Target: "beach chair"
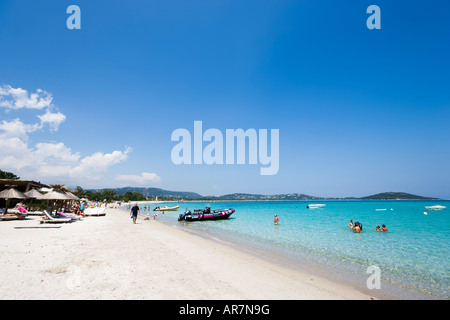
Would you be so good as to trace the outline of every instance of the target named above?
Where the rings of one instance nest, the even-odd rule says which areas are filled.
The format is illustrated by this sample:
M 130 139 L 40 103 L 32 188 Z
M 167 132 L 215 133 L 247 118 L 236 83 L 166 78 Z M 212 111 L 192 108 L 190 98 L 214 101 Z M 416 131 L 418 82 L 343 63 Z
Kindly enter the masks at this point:
M 64 218 L 69 218 L 73 220 L 81 220 L 82 218 L 81 216 L 77 216 L 72 214 L 68 214 L 63 212 L 59 212 L 58 215 L 62 216 Z
M 47 223 L 68 223 L 73 221 L 75 221 L 70 218 L 55 218 L 51 215 L 45 210 L 44 211 L 44 216 L 42 220 L 40 220 L 40 224 Z
M 7 221 L 16 220 L 20 220 L 20 217 L 16 216 L 18 215 L 9 214 L 7 215 L 0 215 L 0 221 Z
M 33 215 L 40 216 L 44 215 L 44 212 L 42 211 L 27 211 L 28 216 L 29 215 Z
M 26 215 L 28 214 L 19 212 L 18 210 L 10 209 L 9 211 L 8 209 L 8 214 L 6 216 L 3 211 L 0 215 L 0 221 L 4 221 L 19 220 L 23 220 L 28 216 Z
M 105 210 L 107 209 L 105 208 L 96 207 L 94 208 L 87 208 L 92 210 L 85 210 L 85 216 L 105 216 L 106 214 Z

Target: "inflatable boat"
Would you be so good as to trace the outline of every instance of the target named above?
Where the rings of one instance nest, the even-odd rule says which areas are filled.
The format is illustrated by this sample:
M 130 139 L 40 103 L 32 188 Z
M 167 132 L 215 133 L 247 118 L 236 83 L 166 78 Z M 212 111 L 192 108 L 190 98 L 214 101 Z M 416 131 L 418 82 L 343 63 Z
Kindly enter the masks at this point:
M 310 204 L 306 206 L 309 210 L 310 209 L 322 208 L 326 206 L 325 204 Z
M 233 209 L 222 209 L 210 211 L 212 210 L 208 207 L 204 210 L 194 210 L 194 212 L 188 211 L 184 213 L 179 215 L 178 220 L 179 221 L 195 221 L 216 220 L 222 220 L 227 219 L 236 211 Z
M 178 204 L 177 206 L 171 207 L 166 206 L 161 208 L 160 207 L 156 207 L 153 211 L 174 211 L 178 210 L 179 206 Z

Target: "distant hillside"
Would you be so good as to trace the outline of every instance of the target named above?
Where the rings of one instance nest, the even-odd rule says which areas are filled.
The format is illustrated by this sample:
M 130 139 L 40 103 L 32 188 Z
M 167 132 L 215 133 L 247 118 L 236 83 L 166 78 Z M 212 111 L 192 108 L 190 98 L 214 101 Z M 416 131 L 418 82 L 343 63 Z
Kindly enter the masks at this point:
M 296 193 L 287 194 L 271 195 L 250 194 L 238 193 L 229 194 L 216 197 L 214 196 L 204 197 L 208 199 L 223 200 L 312 200 L 323 199 L 323 198 L 312 196 Z
M 321 197 L 313 196 L 299 193 L 295 193 L 272 195 L 238 193 L 228 194 L 220 196 L 203 196 L 197 193 L 193 192 L 171 191 L 158 188 L 128 187 L 121 188 L 109 189 L 115 191 L 117 195 L 122 195 L 128 192 L 138 192 L 149 198 L 171 199 L 200 200 L 308 200 L 312 201 L 319 200 L 434 200 L 438 198 L 431 198 L 400 192 L 386 192 L 360 198 L 352 197 L 341 198 Z M 90 190 L 99 192 L 103 190 Z
M 203 196 L 193 192 L 171 191 L 165 190 L 158 188 L 154 188 L 132 187 L 126 187 L 122 188 L 108 189 L 115 191 L 117 195 L 122 195 L 128 192 L 137 192 L 142 194 L 146 197 L 153 198 L 157 197 L 161 198 L 188 199 L 199 199 L 203 198 Z M 100 190 L 94 190 L 97 191 L 102 191 Z
M 399 192 L 383 192 L 385 193 L 380 193 L 373 195 L 360 198 L 358 199 L 367 200 L 435 200 L 439 198 L 433 198 L 425 197 L 407 193 Z

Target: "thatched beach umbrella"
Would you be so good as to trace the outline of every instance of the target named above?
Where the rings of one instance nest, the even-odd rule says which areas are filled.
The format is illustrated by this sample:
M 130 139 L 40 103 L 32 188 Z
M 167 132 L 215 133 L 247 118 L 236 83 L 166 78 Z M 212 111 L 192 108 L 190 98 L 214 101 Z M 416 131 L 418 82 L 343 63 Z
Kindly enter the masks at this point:
M 79 200 L 79 198 L 72 193 L 68 191 L 65 191 L 65 193 L 69 198 L 71 200 Z
M 67 190 L 63 192 L 68 196 L 69 200 L 68 198 L 68 204 L 71 205 L 72 201 L 79 200 L 79 198 L 75 195 L 69 191 L 68 192 Z M 67 202 L 66 204 L 66 209 L 67 207 Z
M 52 203 L 50 213 L 51 214 L 53 210 L 54 206 L 54 201 L 63 200 L 68 200 L 69 198 L 67 195 L 60 191 L 53 190 L 41 196 L 36 198 L 36 199 L 41 200 L 52 200 Z
M 29 199 L 30 197 L 30 202 L 28 206 L 29 211 L 30 210 L 32 203 L 32 199 L 36 199 L 44 194 L 41 193 L 35 189 L 32 189 L 24 193 Z
M 41 196 L 44 195 L 35 189 L 32 189 L 28 191 L 23 194 L 25 195 L 29 198 L 36 199 Z
M 4 214 L 7 214 L 8 207 L 9 205 L 10 199 L 26 199 L 27 197 L 26 195 L 14 188 L 9 188 L 11 189 L 7 189 L 0 192 L 0 198 L 4 198 L 6 201 Z

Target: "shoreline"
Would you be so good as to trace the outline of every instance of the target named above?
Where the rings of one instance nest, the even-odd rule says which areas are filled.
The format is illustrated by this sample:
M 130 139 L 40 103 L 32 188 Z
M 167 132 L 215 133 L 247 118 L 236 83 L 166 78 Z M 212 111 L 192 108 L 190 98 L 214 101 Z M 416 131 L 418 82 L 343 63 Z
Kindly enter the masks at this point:
M 39 225 L 36 216 L 23 221 L 0 222 L 0 239 L 3 244 L 0 279 L 0 299 L 53 299 L 61 296 L 67 299 L 135 299 L 204 300 L 209 299 L 260 300 L 343 299 L 362 300 L 375 298 L 348 285 L 332 281 L 307 272 L 286 267 L 211 239 L 203 238 L 154 220 L 144 221 L 141 216 L 134 226 L 125 210 L 108 208 L 106 217 L 91 217 L 56 228 L 15 229 L 14 227 L 35 227 Z
M 308 253 L 302 256 L 293 256 L 288 252 L 273 250 L 275 248 L 258 245 L 250 240 L 250 243 L 233 238 L 227 237 L 220 233 L 210 232 L 206 229 L 187 228 L 171 221 L 165 220 L 161 220 L 162 223 L 202 239 L 211 240 L 233 248 L 242 252 L 272 263 L 295 270 L 299 270 L 335 282 L 350 286 L 363 293 L 377 299 L 386 300 L 432 300 L 437 298 L 432 296 L 416 290 L 416 291 L 400 283 L 393 282 L 383 278 L 382 283 L 383 290 L 371 290 L 367 288 L 366 280 L 371 275 L 367 274 L 366 267 L 358 270 L 342 264 L 338 257 L 328 256 L 326 260 Z M 140 213 L 144 217 L 151 213 Z
M 329 199 L 307 200 L 302 200 L 280 199 L 266 199 L 268 200 L 260 199 L 247 199 L 225 200 L 194 200 L 185 199 L 181 200 L 160 200 L 156 201 L 154 200 L 142 201 L 138 201 L 122 202 L 122 206 L 126 204 L 132 204 L 136 203 L 140 204 L 144 204 L 151 203 L 149 204 L 166 203 L 181 203 L 202 202 L 206 203 L 225 202 L 302 202 L 317 203 L 318 201 L 331 202 L 331 201 L 338 202 L 353 202 L 351 201 L 360 202 L 386 202 L 390 201 L 394 202 L 409 201 L 419 202 L 430 201 L 439 202 L 443 201 L 446 202 L 450 202 L 450 199 L 424 199 L 426 200 L 418 199 L 385 199 L 387 200 L 379 199 Z

